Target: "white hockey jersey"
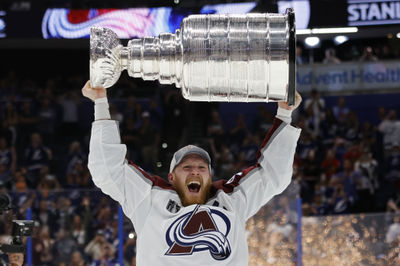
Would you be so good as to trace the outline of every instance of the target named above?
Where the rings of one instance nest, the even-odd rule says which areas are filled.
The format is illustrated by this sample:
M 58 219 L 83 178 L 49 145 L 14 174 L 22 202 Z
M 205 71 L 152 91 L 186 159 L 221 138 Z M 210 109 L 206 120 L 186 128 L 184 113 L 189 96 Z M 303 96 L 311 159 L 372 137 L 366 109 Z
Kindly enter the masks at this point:
M 275 118 L 273 125 L 265 138 L 258 154 L 258 160 L 257 164 L 233 176 L 229 181 L 221 180 L 213 183 L 211 190 L 211 198 L 203 205 L 182 206 L 179 196 L 167 181 L 157 176 L 151 176 L 139 167 L 125 159 L 126 151 L 126 146 L 120 143 L 120 136 L 117 122 L 112 120 L 100 120 L 93 122 L 90 144 L 89 161 L 88 166 L 95 184 L 104 192 L 120 203 L 126 216 L 131 219 L 137 234 L 137 265 L 168 265 L 201 265 L 205 266 L 218 265 L 248 265 L 248 249 L 245 228 L 247 219 L 252 216 L 275 195 L 281 193 L 291 182 L 293 161 L 296 146 L 301 130 Z

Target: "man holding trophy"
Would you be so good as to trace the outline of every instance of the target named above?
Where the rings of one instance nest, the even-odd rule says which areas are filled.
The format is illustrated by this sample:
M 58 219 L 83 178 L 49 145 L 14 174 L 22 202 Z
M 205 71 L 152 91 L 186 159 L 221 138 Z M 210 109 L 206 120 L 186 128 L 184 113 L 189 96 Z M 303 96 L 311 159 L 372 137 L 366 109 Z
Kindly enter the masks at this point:
M 274 196 L 280 193 L 290 184 L 295 150 L 301 130 L 290 125 L 292 111 L 300 105 L 301 98 L 294 88 L 294 58 L 295 46 L 294 13 L 290 11 L 285 14 L 207 15 L 190 16 L 184 20 L 175 34 L 161 34 L 158 38 L 147 37 L 130 41 L 127 47 L 122 47 L 114 34 L 106 29 L 93 29 L 91 35 L 91 78 L 82 89 L 83 95 L 94 101 L 95 119 L 92 128 L 88 166 L 95 184 L 104 192 L 120 203 L 126 216 L 130 218 L 137 233 L 137 265 L 248 265 L 248 251 L 245 230 L 246 221 Z M 130 76 L 146 79 L 159 79 L 161 83 L 174 83 L 181 88 L 184 97 L 195 101 L 278 102 L 277 115 L 259 150 L 257 163 L 227 180 L 212 182 L 211 159 L 206 150 L 190 144 L 180 149 L 173 155 L 167 181 L 157 176 L 151 176 L 138 166 L 126 160 L 126 147 L 120 140 L 118 124 L 110 118 L 106 88 L 110 87 L 118 80 L 120 73 L 125 68 Z

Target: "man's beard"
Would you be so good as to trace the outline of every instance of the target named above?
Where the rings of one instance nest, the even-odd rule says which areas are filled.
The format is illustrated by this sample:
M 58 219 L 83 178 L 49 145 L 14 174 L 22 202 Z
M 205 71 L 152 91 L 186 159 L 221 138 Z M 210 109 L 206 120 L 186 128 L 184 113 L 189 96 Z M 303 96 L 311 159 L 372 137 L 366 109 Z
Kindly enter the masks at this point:
M 183 206 L 187 206 L 195 204 L 204 204 L 208 201 L 211 185 L 211 183 L 207 183 L 202 185 L 201 190 L 195 195 L 191 195 L 187 188 L 186 184 L 175 186 L 174 187 L 179 196 Z

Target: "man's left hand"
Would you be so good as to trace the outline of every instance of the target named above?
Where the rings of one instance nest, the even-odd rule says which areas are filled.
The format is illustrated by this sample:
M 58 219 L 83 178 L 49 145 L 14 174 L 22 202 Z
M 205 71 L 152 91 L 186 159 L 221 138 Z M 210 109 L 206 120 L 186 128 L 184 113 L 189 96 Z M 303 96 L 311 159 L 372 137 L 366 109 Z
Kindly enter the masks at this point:
M 302 98 L 300 94 L 296 91 L 295 98 L 295 104 L 293 106 L 289 106 L 287 102 L 278 102 L 278 106 L 281 108 L 288 110 L 295 110 L 300 104 L 302 100 Z

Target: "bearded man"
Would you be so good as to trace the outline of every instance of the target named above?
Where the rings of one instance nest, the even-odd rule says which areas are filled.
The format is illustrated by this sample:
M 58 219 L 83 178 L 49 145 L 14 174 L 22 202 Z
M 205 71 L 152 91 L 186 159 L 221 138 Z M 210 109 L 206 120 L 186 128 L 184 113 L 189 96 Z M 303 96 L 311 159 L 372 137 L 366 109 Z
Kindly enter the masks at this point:
M 252 216 L 275 195 L 280 193 L 291 183 L 293 161 L 298 138 L 301 130 L 290 125 L 292 110 L 298 107 L 302 100 L 297 92 L 295 106 L 290 106 L 284 102 L 280 102 L 276 117 L 259 150 L 257 163 L 227 180 L 212 182 L 211 158 L 203 148 L 191 145 L 182 148 L 173 155 L 167 181 L 157 176 L 151 176 L 138 166 L 126 160 L 126 146 L 121 144 L 118 124 L 110 118 L 106 89 L 91 88 L 89 80 L 82 89 L 83 95 L 94 101 L 95 117 L 92 127 L 88 166 L 95 184 L 104 192 L 120 203 L 126 216 L 130 218 L 137 234 L 137 265 L 248 265 L 248 250 L 245 229 L 246 221 Z

